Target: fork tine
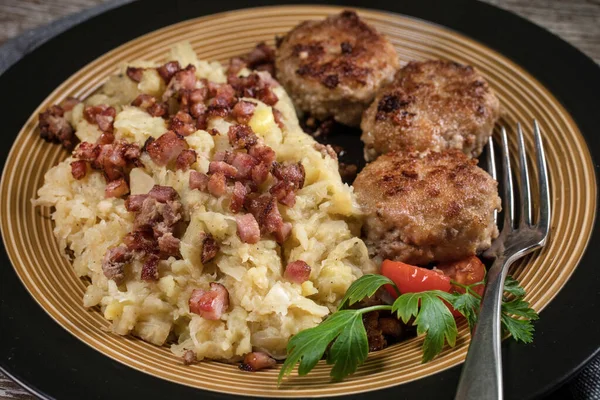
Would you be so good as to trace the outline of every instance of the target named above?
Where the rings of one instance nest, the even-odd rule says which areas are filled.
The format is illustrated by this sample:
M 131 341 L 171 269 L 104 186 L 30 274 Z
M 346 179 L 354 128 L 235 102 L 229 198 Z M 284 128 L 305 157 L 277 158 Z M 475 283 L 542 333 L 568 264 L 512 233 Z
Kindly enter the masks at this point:
M 523 131 L 520 123 L 517 123 L 518 142 L 520 173 L 520 202 L 521 206 L 519 226 L 531 225 L 531 200 L 530 183 L 528 171 L 527 160 Z
M 494 144 L 492 136 L 488 137 L 487 152 L 487 170 L 490 175 L 493 179 L 497 181 L 497 171 L 496 166 L 495 153 Z M 497 210 L 494 210 L 494 224 L 497 224 L 497 214 L 498 214 Z
M 511 171 L 510 155 L 506 130 L 503 126 L 501 130 L 502 146 L 502 163 L 504 194 L 504 201 L 503 205 L 504 211 L 504 220 L 503 231 L 509 232 L 513 230 L 514 226 L 514 204 L 513 183 Z
M 539 180 L 540 203 L 539 206 L 539 217 L 537 223 L 537 228 L 543 236 L 543 239 L 541 243 L 542 247 L 545 244 L 546 238 L 549 231 L 551 218 L 551 211 L 548 173 L 544 149 L 539 126 L 536 120 L 534 120 L 534 133 L 537 161 Z

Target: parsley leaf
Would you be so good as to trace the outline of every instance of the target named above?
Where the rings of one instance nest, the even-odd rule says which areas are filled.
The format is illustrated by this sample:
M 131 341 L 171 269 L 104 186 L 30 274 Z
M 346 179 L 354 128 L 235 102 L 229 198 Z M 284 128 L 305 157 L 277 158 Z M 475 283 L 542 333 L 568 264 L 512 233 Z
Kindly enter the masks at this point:
M 354 313 L 349 321 L 345 323 L 344 329 L 330 348 L 327 360 L 327 364 L 334 364 L 330 374 L 335 380 L 341 380 L 345 377 L 355 372 L 358 367 L 366 360 L 369 350 L 367 335 L 362 318 L 362 313 Z
M 505 280 L 504 289 L 505 292 L 510 294 L 516 297 L 524 297 L 526 293 L 524 289 L 520 286 L 518 281 L 511 276 L 507 276 Z
M 343 297 L 338 306 L 338 309 L 342 309 L 346 306 L 350 306 L 368 297 L 373 296 L 378 289 L 385 284 L 389 284 L 393 286 L 399 294 L 399 292 L 395 284 L 388 278 L 382 275 L 372 274 L 367 274 L 352 283 L 346 292 L 345 296 Z
M 429 361 L 442 351 L 445 342 L 447 342 L 452 348 L 455 344 L 457 333 L 456 323 L 450 311 L 442 299 L 451 300 L 453 296 L 445 292 L 435 290 L 426 292 L 412 293 L 406 293 L 397 298 L 392 307 L 392 312 L 395 312 L 406 324 L 412 317 L 416 317 L 412 325 L 417 325 L 417 334 L 426 334 L 423 346 L 423 362 Z
M 505 313 L 502 313 L 501 318 L 502 323 L 503 327 L 506 331 L 510 332 L 511 336 L 516 340 L 525 343 L 531 343 L 533 339 L 533 333 L 534 329 L 533 325 L 530 320 L 516 319 Z
M 331 348 L 327 363 L 335 364 L 330 375 L 335 379 L 340 380 L 350 374 L 355 372 L 357 367 L 364 362 L 368 354 L 368 343 L 365 329 L 362 320 L 362 315 L 372 309 L 377 309 L 377 305 L 366 309 L 354 310 L 343 310 L 333 313 L 318 326 L 301 331 L 291 338 L 287 346 L 288 355 L 280 371 L 278 382 L 280 383 L 283 377 L 291 373 L 295 365 L 299 362 L 298 375 L 303 376 L 310 372 L 323 356 L 330 343 L 335 340 Z
M 455 293 L 451 301 L 449 301 L 452 305 L 454 309 L 461 313 L 466 319 L 468 323 L 471 330 L 475 327 L 477 321 L 481 300 L 478 298 L 472 295 L 467 291 L 463 294 Z

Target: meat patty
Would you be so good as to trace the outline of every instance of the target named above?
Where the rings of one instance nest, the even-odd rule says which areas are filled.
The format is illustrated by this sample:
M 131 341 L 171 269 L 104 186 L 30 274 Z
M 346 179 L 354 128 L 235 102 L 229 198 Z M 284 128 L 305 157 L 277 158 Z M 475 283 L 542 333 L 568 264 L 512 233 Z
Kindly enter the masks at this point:
M 361 20 L 354 11 L 344 11 L 320 21 L 306 21 L 298 25 L 285 36 L 279 44 L 276 57 L 277 78 L 285 88 L 299 110 L 308 112 L 317 119 L 332 117 L 339 122 L 351 126 L 358 126 L 363 112 L 372 101 L 378 88 L 383 84 L 391 81 L 399 65 L 395 49 L 389 41 L 372 27 Z
M 478 156 L 493 130 L 494 125 L 500 114 L 499 100 L 483 77 L 472 67 L 448 61 L 432 60 L 421 62 L 411 62 L 400 70 L 392 83 L 381 90 L 373 102 L 363 115 L 361 126 L 363 133 L 361 138 L 365 144 L 365 157 L 367 161 L 374 160 L 378 155 L 393 151 L 441 151 L 452 148 L 456 148 L 473 157 Z
M 378 261 L 389 259 L 417 265 L 425 265 L 432 262 L 445 262 L 462 259 L 480 252 L 490 247 L 492 239 L 498 237 L 498 230 L 493 218 L 494 210 L 499 210 L 501 206 L 496 181 L 477 165 L 477 161 L 469 158 L 458 150 L 452 149 L 441 153 L 431 152 L 425 155 L 395 152 L 380 156 L 377 160 L 367 165 L 356 178 L 354 187 L 359 203 L 366 215 L 364 231 L 371 256 Z

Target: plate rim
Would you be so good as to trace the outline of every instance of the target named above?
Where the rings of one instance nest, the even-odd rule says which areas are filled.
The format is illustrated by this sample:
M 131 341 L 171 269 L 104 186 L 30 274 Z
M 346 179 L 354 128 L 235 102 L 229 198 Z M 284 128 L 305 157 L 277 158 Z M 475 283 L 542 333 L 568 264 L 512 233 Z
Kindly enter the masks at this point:
M 394 13 L 400 13 L 411 18 L 419 19 L 424 21 L 428 23 L 431 23 L 442 26 L 447 29 L 451 29 L 452 30 L 468 37 L 493 49 L 516 63 L 525 70 L 541 82 L 552 94 L 556 96 L 559 101 L 565 108 L 578 126 L 580 126 L 577 119 L 573 117 L 573 114 L 571 113 L 569 108 L 555 92 L 550 88 L 548 84 L 537 75 L 533 73 L 527 68 L 520 63 L 519 61 L 514 59 L 511 55 L 504 52 L 484 41 L 454 27 L 450 27 L 444 24 L 439 23 L 436 21 L 431 21 L 427 19 L 421 17 L 406 13 L 406 11 L 399 10 L 383 9 L 376 9 L 379 11 Z M 549 34 L 546 31 L 532 24 L 527 21 L 513 15 L 505 11 L 483 3 L 478 3 L 474 3 L 469 0 L 464 1 L 455 1 L 454 3 L 468 4 L 472 6 L 476 4 L 479 6 L 483 6 L 508 14 L 512 18 L 521 19 L 521 22 L 525 22 L 530 26 L 542 31 L 546 34 Z M 38 391 L 35 385 L 29 385 L 26 379 L 21 379 L 17 374 L 11 373 L 6 374 L 12 377 L 21 384 L 25 383 L 28 390 L 33 391 L 38 396 L 43 392 L 38 392 Z M 126 12 L 122 9 L 129 9 L 128 7 L 136 3 L 131 3 L 112 10 L 93 18 L 94 19 L 100 19 L 100 20 L 108 18 L 108 16 L 114 12 Z M 594 228 L 593 233 L 588 243 L 588 247 L 583 255 L 582 259 L 579 264 L 589 255 L 589 245 L 594 239 L 598 239 L 598 223 L 597 219 L 594 223 Z M 261 1 L 253 3 L 255 6 L 264 5 L 282 5 L 282 3 L 300 3 L 297 1 L 280 1 L 276 2 L 268 1 Z M 75 29 L 73 28 L 67 32 L 49 40 L 44 46 L 50 46 L 56 44 L 60 39 L 64 40 L 64 35 L 69 35 Z M 358 1 L 349 1 L 343 2 L 339 1 L 335 1 L 336 5 L 345 5 L 350 7 L 354 7 L 359 6 L 364 8 L 363 5 L 364 2 Z M 583 134 L 588 148 L 592 156 L 592 161 L 597 157 L 594 157 L 594 147 L 590 146 L 590 142 L 589 137 L 585 135 L 585 131 L 581 130 Z M 0 85 L 3 81 L 9 71 L 16 68 L 23 63 L 23 59 L 10 68 L 8 72 L 0 76 Z M 596 352 L 590 355 L 584 360 L 582 361 L 576 369 L 580 368 L 591 358 L 598 353 L 598 348 Z M 3 148 L 0 154 L 2 158 L 2 165 L 5 162 L 8 152 Z M 173 23 L 185 20 L 191 17 L 189 16 L 185 16 L 177 21 L 172 21 L 166 24 L 161 24 L 161 27 L 164 27 Z M 38 310 L 45 313 L 33 298 L 29 294 L 24 288 L 20 288 L 26 293 L 29 300 L 34 300 L 35 304 L 41 310 Z M 0 370 L 9 372 L 9 369 L 5 368 L 5 360 L 0 358 Z M 137 35 L 132 37 L 125 41 L 119 41 L 118 40 L 119 44 L 110 48 L 113 49 L 119 45 L 123 44 L 132 39 L 142 35 Z M 573 50 L 575 50 L 580 56 L 587 57 L 562 40 L 563 39 L 557 38 Z M 379 394 L 384 391 L 374 391 L 372 392 L 363 393 L 360 397 L 363 395 Z M 598 166 L 596 163 L 595 165 L 596 185 L 598 181 Z M 200 391 L 197 389 L 193 389 L 196 393 L 201 392 L 207 395 L 210 393 L 211 395 L 215 393 L 213 392 Z M 395 390 L 409 385 L 413 382 L 392 388 L 390 390 Z M 52 88 L 54 89 L 62 83 L 66 79 L 59 79 L 59 83 Z M 243 2 L 229 1 L 226 7 L 235 3 L 241 3 Z M 437 4 L 441 2 L 436 1 L 427 1 L 424 3 L 432 3 Z M 221 10 L 221 12 L 226 11 L 230 11 L 238 8 L 234 6 L 233 8 L 225 10 Z M 94 58 L 87 60 L 82 67 L 89 62 L 93 61 Z M 6 260 L 6 254 L 3 254 L 2 255 L 2 261 Z M 3 268 L 4 270 L 8 269 L 15 273 L 11 266 L 8 268 Z M 567 283 L 559 293 L 557 296 L 564 290 L 569 283 Z M 156 29 L 151 29 L 143 33 L 148 33 Z M 445 371 L 435 375 L 442 375 L 446 373 Z M 52 319 L 52 324 L 59 326 L 61 325 L 56 324 Z M 184 3 L 188 2 L 184 0 L 185 1 L 179 1 L 179 3 Z M 554 383 L 556 387 L 560 382 L 555 382 Z M 566 376 L 562 379 L 564 380 L 568 379 L 568 376 Z M 588 58 L 586 61 L 594 63 Z M 211 12 L 201 15 L 205 15 L 212 14 Z M 191 18 L 202 16 L 200 15 L 196 15 Z M 85 22 L 81 25 L 85 25 L 89 22 Z M 4 302 L 0 297 L 0 299 L 4 306 Z M 575 272 L 571 278 L 572 280 L 575 275 Z M 422 381 L 428 378 L 424 378 L 419 380 Z M 24 114 L 28 115 L 31 113 L 27 112 Z M 35 53 L 40 51 L 38 50 L 32 52 Z M 453 370 L 461 367 L 454 367 Z M 12 147 L 9 143 L 8 148 Z M 66 331 L 62 330 L 63 335 Z M 105 53 L 101 52 L 100 56 Z M 44 99 L 47 95 L 42 96 Z M 7 146 L 6 142 L 3 146 Z M 580 270 L 579 266 L 576 270 Z M 574 373 L 573 369 L 570 373 Z M 549 390 L 552 388 L 547 388 L 545 389 Z M 556 39 L 557 37 L 551 34 Z M 550 307 L 552 303 L 547 306 Z M 50 317 L 46 315 L 47 318 L 51 318 Z M 596 74 L 598 71 L 596 68 Z M 5 249 L 2 250 L 5 253 Z M 26 58 L 30 56 L 29 54 Z M 176 384 L 170 383 L 172 385 Z M 339 4 L 344 3 L 346 4 Z M 348 4 L 353 3 L 355 4 Z

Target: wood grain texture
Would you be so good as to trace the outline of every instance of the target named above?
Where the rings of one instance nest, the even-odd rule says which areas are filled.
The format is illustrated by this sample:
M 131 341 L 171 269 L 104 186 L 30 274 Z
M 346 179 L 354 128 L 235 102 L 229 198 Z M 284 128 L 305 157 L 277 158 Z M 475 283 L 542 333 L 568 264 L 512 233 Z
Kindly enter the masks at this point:
M 486 2 L 513 12 L 549 30 L 581 50 L 600 64 L 600 0 L 483 0 Z M 9 39 L 20 34 L 26 30 L 32 29 L 78 11 L 101 4 L 107 0 L 0 0 L 0 44 Z M 28 400 L 35 398 L 5 376 L 0 373 L 0 399 L 11 399 Z

